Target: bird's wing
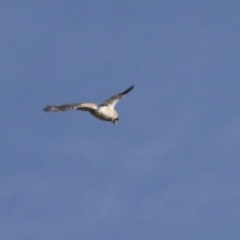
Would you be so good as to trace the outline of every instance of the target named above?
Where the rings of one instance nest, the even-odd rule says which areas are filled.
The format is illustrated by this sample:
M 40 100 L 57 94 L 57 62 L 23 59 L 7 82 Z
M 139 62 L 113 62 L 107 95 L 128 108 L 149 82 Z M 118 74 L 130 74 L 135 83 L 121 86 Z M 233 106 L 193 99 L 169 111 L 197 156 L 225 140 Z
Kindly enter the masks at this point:
M 47 112 L 56 112 L 72 110 L 82 110 L 89 111 L 95 109 L 97 109 L 97 105 L 93 103 L 75 103 L 71 104 L 57 105 L 53 105 L 45 107 L 43 110 Z
M 106 100 L 106 101 L 99 105 L 100 106 L 107 106 L 111 108 L 114 108 L 118 101 L 122 98 L 134 88 L 134 86 L 131 86 L 131 87 L 124 91 L 124 92 L 116 94 L 110 98 Z

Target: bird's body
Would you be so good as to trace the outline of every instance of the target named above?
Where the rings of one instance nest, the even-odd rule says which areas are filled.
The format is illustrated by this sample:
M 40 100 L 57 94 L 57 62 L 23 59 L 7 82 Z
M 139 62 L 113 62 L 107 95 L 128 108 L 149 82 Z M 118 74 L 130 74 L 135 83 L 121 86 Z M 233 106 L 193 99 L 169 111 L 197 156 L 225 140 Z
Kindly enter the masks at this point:
M 118 118 L 118 114 L 116 110 L 112 108 L 110 108 L 106 106 L 102 106 L 96 109 L 97 110 L 93 109 L 95 110 L 90 110 L 90 113 L 97 118 L 101 120 L 110 121 L 112 121 Z
M 102 104 L 98 105 L 94 103 L 78 103 L 59 105 L 55 105 L 47 106 L 44 110 L 44 111 L 51 112 L 56 112 L 72 110 L 79 110 L 86 111 L 90 112 L 90 114 L 99 119 L 105 121 L 110 121 L 114 123 L 115 124 L 119 119 L 117 111 L 114 108 L 118 101 L 134 88 L 134 86 L 132 86 L 123 92 L 115 95 L 108 99 L 104 102 Z

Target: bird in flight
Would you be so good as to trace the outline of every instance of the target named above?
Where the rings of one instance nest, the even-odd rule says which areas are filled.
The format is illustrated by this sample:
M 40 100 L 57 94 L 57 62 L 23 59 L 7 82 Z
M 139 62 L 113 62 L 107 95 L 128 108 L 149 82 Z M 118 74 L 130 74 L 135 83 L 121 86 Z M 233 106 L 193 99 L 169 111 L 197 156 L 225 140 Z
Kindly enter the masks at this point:
M 115 125 L 119 119 L 119 117 L 118 113 L 114 108 L 118 101 L 121 99 L 135 87 L 133 85 L 123 92 L 116 94 L 105 101 L 102 104 L 98 105 L 94 103 L 76 103 L 60 105 L 54 105 L 46 106 L 43 110 L 47 112 L 58 112 L 72 110 L 78 110 L 87 111 L 92 115 L 100 120 L 113 122 Z

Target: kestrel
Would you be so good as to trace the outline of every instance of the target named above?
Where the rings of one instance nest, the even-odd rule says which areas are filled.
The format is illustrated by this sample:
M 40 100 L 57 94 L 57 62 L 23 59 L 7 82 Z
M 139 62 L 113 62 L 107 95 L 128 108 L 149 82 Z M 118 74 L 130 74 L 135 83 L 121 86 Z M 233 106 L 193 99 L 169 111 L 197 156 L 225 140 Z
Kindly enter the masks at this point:
M 87 111 L 95 117 L 101 120 L 113 122 L 115 125 L 119 119 L 119 117 L 118 113 L 114 108 L 118 101 L 121 99 L 135 87 L 133 86 L 132 86 L 126 90 L 111 97 L 102 103 L 102 104 L 98 105 L 94 103 L 78 103 L 59 105 L 55 105 L 47 106 L 46 108 L 42 109 L 47 112 L 58 112 L 72 110 L 78 110 Z

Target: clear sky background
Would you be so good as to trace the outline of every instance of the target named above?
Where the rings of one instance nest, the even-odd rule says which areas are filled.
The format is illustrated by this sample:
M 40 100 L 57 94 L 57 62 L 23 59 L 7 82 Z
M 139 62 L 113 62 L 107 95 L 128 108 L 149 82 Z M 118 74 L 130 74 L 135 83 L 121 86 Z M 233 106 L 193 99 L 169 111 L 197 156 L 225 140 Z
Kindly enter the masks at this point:
M 17 1 L 10 0 L 0 2 L 0 105 L 1 109 L 0 132 L 0 240 L 73 240 L 77 239 L 92 240 L 194 240 L 210 239 L 215 240 L 240 240 L 240 52 L 240 1 L 235 0 L 186 0 L 154 1 L 148 0 L 96 1 L 63 0 Z M 116 105 L 121 117 L 117 125 L 100 121 L 83 112 L 46 113 L 41 110 L 45 105 L 88 101 L 100 103 L 114 94 L 124 90 L 134 83 L 135 89 Z

